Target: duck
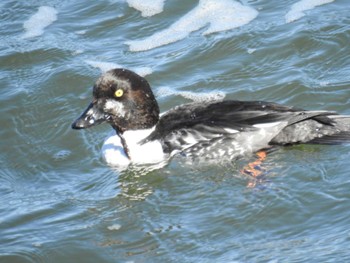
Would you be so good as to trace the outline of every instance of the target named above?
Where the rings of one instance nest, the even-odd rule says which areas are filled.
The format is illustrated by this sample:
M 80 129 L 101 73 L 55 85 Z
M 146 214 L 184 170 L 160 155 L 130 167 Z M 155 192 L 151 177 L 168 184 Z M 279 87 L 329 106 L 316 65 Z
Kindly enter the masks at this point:
M 199 160 L 216 163 L 225 159 L 232 160 L 264 150 L 279 146 L 288 146 L 296 144 L 335 144 L 348 143 L 350 139 L 350 115 L 340 115 L 333 111 L 320 110 L 310 111 L 271 102 L 261 101 L 219 100 L 203 102 L 194 102 L 177 106 L 161 114 L 157 101 L 147 80 L 130 70 L 122 68 L 116 68 L 106 72 L 99 77 L 93 87 L 92 101 L 85 110 L 70 126 L 74 129 L 86 129 L 102 123 L 109 123 L 114 131 L 104 142 L 101 151 L 104 159 L 108 165 L 126 167 L 130 165 L 143 165 L 163 163 L 168 163 L 173 156 L 180 156 L 188 160 Z

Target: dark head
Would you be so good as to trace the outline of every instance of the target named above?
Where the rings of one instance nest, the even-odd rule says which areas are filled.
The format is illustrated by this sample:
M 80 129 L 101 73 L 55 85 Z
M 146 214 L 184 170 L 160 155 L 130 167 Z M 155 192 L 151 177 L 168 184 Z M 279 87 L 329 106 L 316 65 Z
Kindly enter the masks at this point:
M 113 69 L 103 74 L 96 82 L 93 88 L 93 99 L 89 106 L 83 113 L 72 125 L 72 129 L 85 129 L 104 122 L 108 122 L 117 132 L 122 133 L 128 130 L 145 129 L 153 127 L 159 121 L 159 107 L 148 82 L 144 78 L 129 70 L 123 69 Z

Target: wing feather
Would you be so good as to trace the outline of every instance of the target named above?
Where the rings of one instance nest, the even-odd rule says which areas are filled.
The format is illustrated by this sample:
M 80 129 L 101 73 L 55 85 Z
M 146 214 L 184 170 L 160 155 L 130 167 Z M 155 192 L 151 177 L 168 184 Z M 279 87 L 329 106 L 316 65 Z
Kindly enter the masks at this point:
M 163 144 L 165 151 L 170 152 L 185 149 L 199 143 L 203 144 L 216 138 L 231 137 L 235 134 L 243 132 L 252 132 L 257 131 L 262 128 L 265 124 L 282 122 L 286 125 L 279 128 L 282 130 L 287 129 L 286 134 L 292 130 L 288 128 L 306 120 L 312 119 L 314 121 L 323 125 L 330 126 L 334 125 L 332 119 L 327 116 L 336 114 L 334 112 L 320 111 L 307 111 L 274 103 L 258 101 L 237 101 L 232 100 L 203 104 L 193 103 L 179 106 L 165 113 L 160 119 L 155 129 L 142 143 L 153 140 L 160 140 Z M 273 144 L 279 144 L 278 137 Z M 293 139 L 298 142 L 298 137 Z M 307 139 L 313 139 L 311 135 Z

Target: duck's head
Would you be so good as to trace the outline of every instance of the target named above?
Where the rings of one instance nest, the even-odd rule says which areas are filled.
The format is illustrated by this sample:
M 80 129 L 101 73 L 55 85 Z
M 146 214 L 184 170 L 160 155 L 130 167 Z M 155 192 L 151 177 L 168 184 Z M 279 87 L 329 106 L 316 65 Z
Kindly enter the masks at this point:
M 154 126 L 159 121 L 159 107 L 148 82 L 144 78 L 129 70 L 123 69 L 113 69 L 103 74 L 96 82 L 93 88 L 93 100 L 87 108 L 77 120 L 72 125 L 72 129 L 83 129 L 91 127 L 104 122 L 109 123 L 118 133 L 122 133 L 128 130 L 146 129 Z

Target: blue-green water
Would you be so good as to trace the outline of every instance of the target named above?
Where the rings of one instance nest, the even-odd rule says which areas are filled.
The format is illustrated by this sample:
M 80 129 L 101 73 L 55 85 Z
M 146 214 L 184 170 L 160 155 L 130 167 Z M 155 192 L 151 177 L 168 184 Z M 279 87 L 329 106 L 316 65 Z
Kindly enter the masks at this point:
M 157 14 L 146 16 L 123 0 L 97 1 L 32 1 L 3 0 L 0 4 L 0 82 L 1 87 L 0 218 L 0 262 L 281 262 L 346 262 L 350 260 L 350 183 L 350 146 L 298 146 L 281 149 L 270 154 L 264 164 L 265 178 L 253 188 L 246 187 L 251 179 L 239 172 L 254 157 L 220 165 L 203 167 L 183 165 L 176 159 L 164 168 L 148 172 L 130 170 L 119 172 L 107 166 L 100 157 L 100 146 L 112 128 L 105 125 L 82 131 L 72 131 L 70 125 L 90 101 L 92 84 L 102 71 L 117 65 L 142 72 L 153 87 L 162 111 L 179 104 L 195 100 L 222 98 L 248 100 L 267 100 L 308 109 L 333 110 L 350 115 L 350 4 L 348 0 L 339 0 L 309 8 L 303 17 L 291 22 L 288 15 L 296 1 L 244 1 L 238 2 L 249 9 L 230 15 L 233 1 L 183 1 L 167 0 Z M 185 32 L 203 19 L 209 20 L 176 41 L 166 44 L 177 32 L 179 24 Z M 142 51 L 132 51 L 133 44 L 147 40 L 160 46 Z M 245 23 L 228 30 L 223 29 L 233 16 Z M 220 17 L 224 19 L 217 32 L 205 34 Z M 258 15 L 245 22 L 246 14 L 253 10 Z M 157 32 L 164 35 L 156 41 L 150 37 Z M 204 9 L 205 15 L 196 17 Z

